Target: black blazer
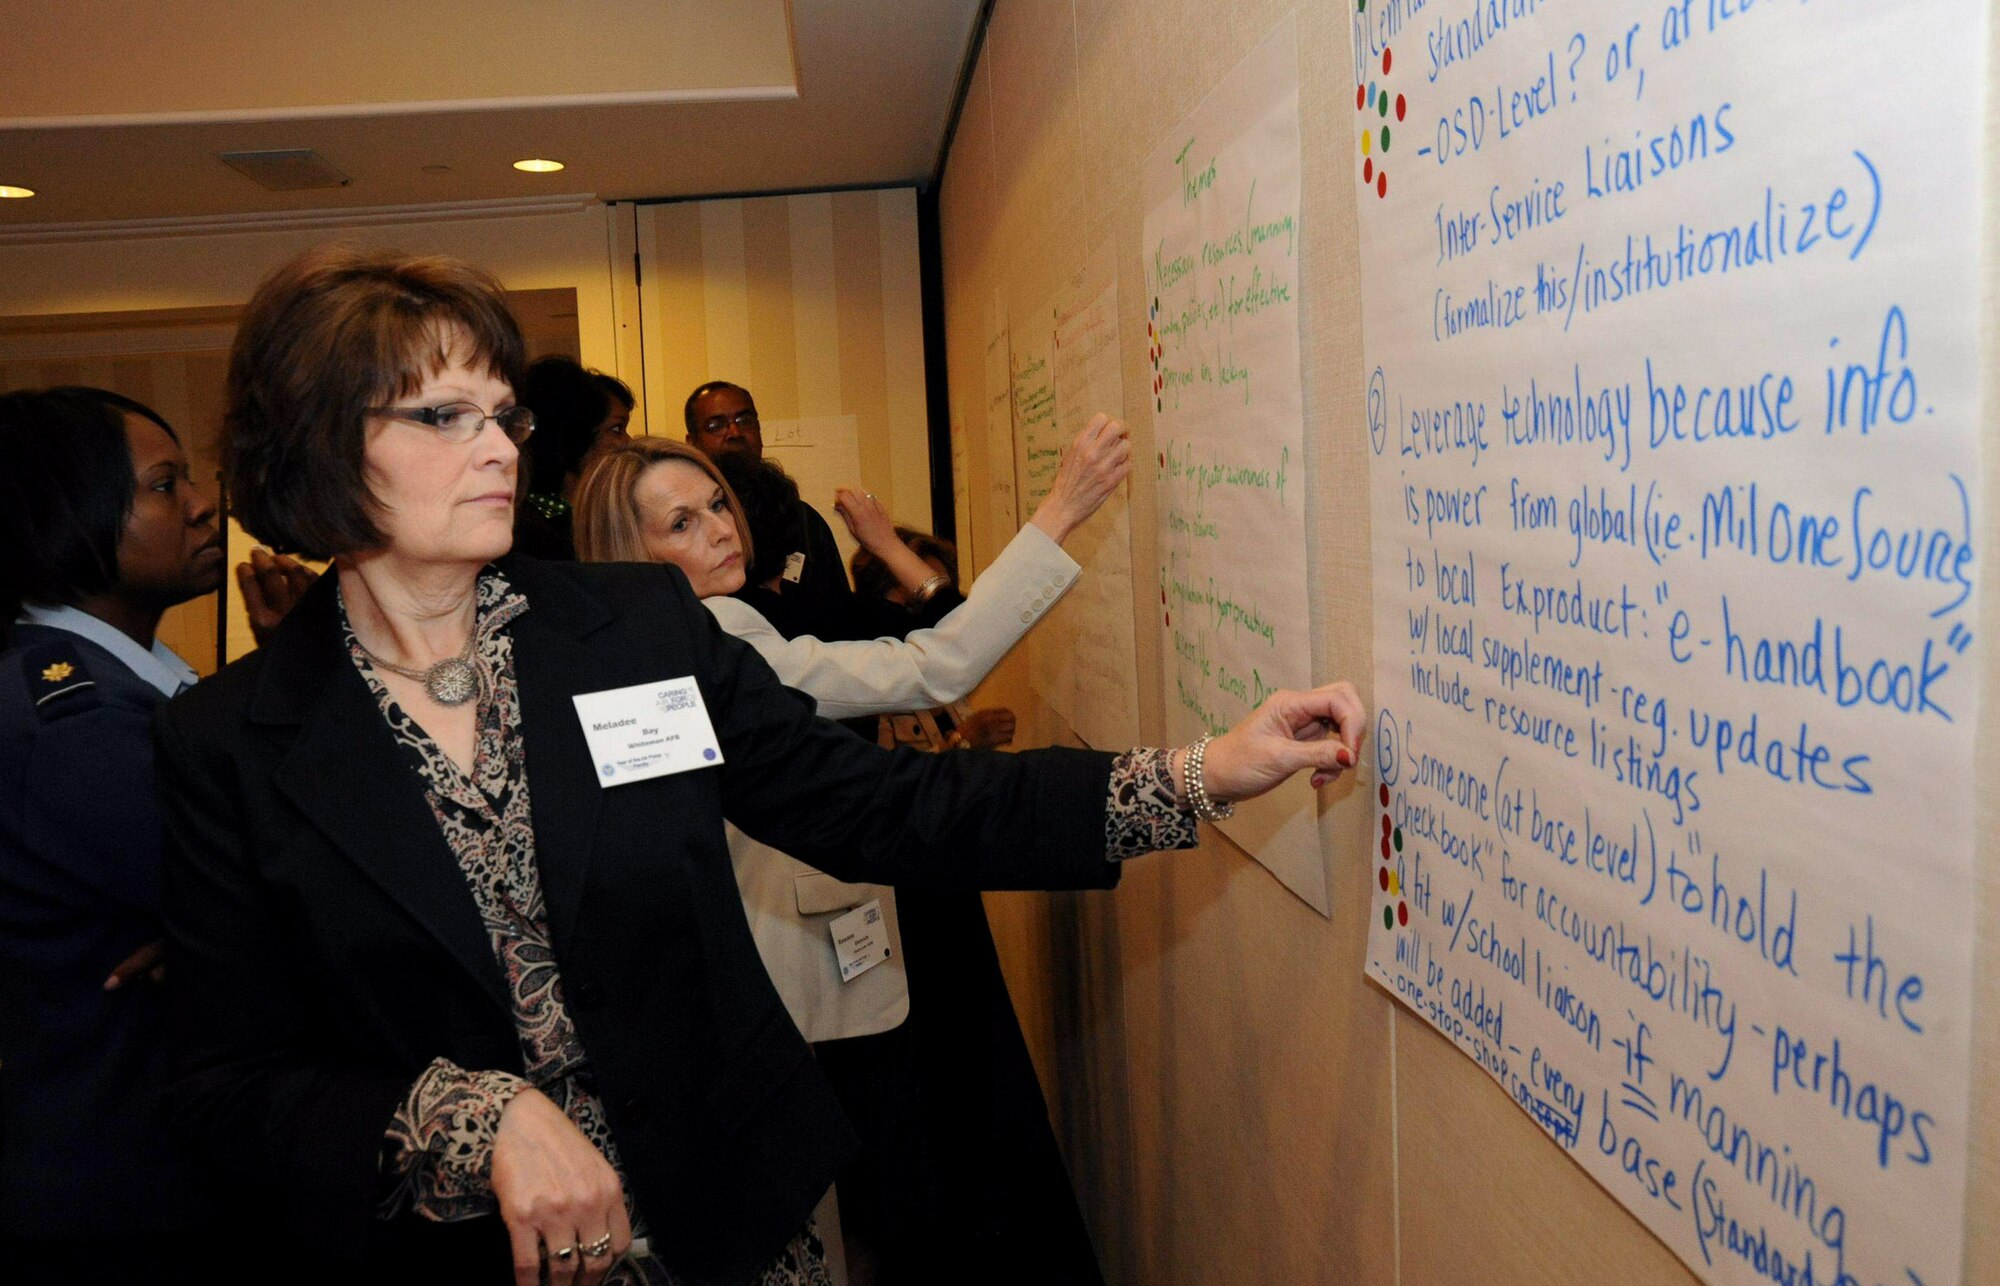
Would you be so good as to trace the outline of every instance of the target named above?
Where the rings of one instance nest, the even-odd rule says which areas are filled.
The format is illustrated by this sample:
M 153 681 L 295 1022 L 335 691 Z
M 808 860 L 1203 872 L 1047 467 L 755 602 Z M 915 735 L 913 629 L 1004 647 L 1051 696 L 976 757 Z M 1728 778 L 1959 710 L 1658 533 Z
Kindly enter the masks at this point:
M 156 988 L 142 979 L 109 993 L 101 983 L 134 950 L 161 937 L 161 825 L 153 787 L 151 720 L 166 698 L 108 651 L 69 631 L 27 624 L 11 626 L 0 656 L 0 1238 L 50 1240 L 142 1235 L 185 1228 L 207 1213 L 208 1192 L 167 1126 L 164 1095 L 169 1073 L 164 1008 Z
M 851 1132 L 762 968 L 733 877 L 722 821 L 849 880 L 998 888 L 1112 886 L 1119 868 L 1102 857 L 1109 756 L 1078 752 L 937 756 L 883 751 L 822 720 L 746 646 L 721 631 L 674 568 L 559 564 L 509 557 L 498 566 L 531 603 L 512 631 L 537 852 L 563 987 L 656 1253 L 696 1280 L 739 1281 L 763 1265 L 802 1224 L 854 1145 Z M 333 576 L 303 600 L 269 645 L 169 704 L 155 727 L 167 841 L 166 910 L 173 964 L 168 979 L 185 1048 L 177 1090 L 194 1133 L 250 1191 L 275 1195 L 290 1226 L 317 1250 L 430 1280 L 474 1280 L 466 1255 L 490 1262 L 503 1279 L 508 1252 L 497 1217 L 454 1226 L 376 1219 L 384 1129 L 413 1079 L 437 1056 L 472 1069 L 522 1070 L 505 984 L 460 871 L 365 684 L 339 646 Z M 600 787 L 571 695 L 694 674 L 723 747 L 723 766 L 611 788 Z

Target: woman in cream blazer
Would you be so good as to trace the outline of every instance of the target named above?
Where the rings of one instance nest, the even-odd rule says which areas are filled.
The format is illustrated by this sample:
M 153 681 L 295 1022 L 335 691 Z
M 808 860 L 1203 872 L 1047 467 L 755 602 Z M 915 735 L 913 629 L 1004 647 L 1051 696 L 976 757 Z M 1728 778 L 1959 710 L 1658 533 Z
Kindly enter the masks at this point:
M 969 693 L 1074 583 L 1081 570 L 1060 544 L 1098 509 L 1130 471 L 1131 447 L 1123 424 L 1099 414 L 1075 438 L 1042 505 L 956 607 L 933 626 L 900 638 L 826 642 L 810 636 L 787 639 L 756 608 L 733 597 L 750 565 L 748 529 L 734 495 L 708 458 L 676 441 L 642 438 L 611 448 L 595 462 L 577 488 L 578 553 L 584 561 L 666 561 L 679 566 L 723 629 L 757 649 L 784 683 L 816 699 L 820 716 L 839 719 L 948 705 Z M 893 892 L 888 886 L 841 882 L 730 827 L 727 839 L 754 940 L 784 1004 L 805 1039 L 812 1043 L 885 1032 L 903 1023 L 910 1007 Z M 916 591 L 932 571 L 904 546 L 873 495 L 843 491 L 839 507 L 858 538 Z M 829 926 L 840 913 L 879 900 L 889 958 L 843 982 Z

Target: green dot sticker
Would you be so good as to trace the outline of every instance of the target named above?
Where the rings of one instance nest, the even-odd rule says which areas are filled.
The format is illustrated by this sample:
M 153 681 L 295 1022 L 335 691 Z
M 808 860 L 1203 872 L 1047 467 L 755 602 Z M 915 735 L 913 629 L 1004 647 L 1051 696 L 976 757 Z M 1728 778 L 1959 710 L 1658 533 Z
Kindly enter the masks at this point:
M 1393 846 L 1398 853 L 1402 852 L 1404 844 L 1403 837 L 1400 827 L 1397 827 L 1393 834 Z
M 1393 908 L 1385 906 L 1383 911 L 1383 915 L 1385 930 L 1393 931 L 1395 927 L 1395 914 Z
M 1380 144 L 1381 150 L 1385 153 L 1390 149 L 1390 128 L 1385 125 L 1380 132 Z

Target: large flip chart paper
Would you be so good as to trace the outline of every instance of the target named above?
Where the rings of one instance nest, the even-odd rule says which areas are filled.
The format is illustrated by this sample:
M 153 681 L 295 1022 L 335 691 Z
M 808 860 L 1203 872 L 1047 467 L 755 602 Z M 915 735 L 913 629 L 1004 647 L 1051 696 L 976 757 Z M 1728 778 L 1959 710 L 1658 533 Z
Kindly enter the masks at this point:
M 1276 689 L 1308 687 L 1311 682 L 1299 341 L 1299 114 L 1295 21 L 1288 17 L 1184 120 L 1167 133 L 1144 166 L 1144 260 L 1159 509 L 1157 603 L 1162 634 L 1168 738 L 1177 742 L 1228 729 Z M 1323 915 L 1330 909 L 1313 792 L 1303 776 L 1239 809 L 1221 829 Z
M 1011 365 L 1008 311 L 1004 289 L 996 288 L 987 305 L 984 352 L 984 388 L 986 403 L 988 483 L 994 531 L 1012 533 L 1018 526 L 1018 512 L 1012 425 Z M 997 545 L 989 551 L 981 548 L 982 561 L 962 567 L 963 572 L 988 565 L 1000 550 Z
M 861 487 L 858 423 L 852 414 L 765 421 L 763 427 L 765 457 L 774 461 L 798 484 L 801 498 L 826 518 L 843 561 L 843 574 L 858 545 L 834 505 L 835 491 L 841 487 Z
M 1034 689 L 1088 746 L 1120 750 L 1140 740 L 1129 506 L 1123 486 L 1065 541 L 1067 550 L 1083 569 L 1080 579 L 1028 638 Z M 1017 467 L 1022 480 L 1021 517 L 1024 524 L 1040 507 L 1053 484 L 1065 446 L 1097 412 L 1123 418 L 1115 244 L 1107 241 L 1034 317 L 1014 323 L 1011 333 L 1021 338 L 1014 390 Z
M 1532 0 L 1354 3 L 1354 175 L 1360 214 L 1374 530 L 1380 837 L 1367 972 L 1481 1064 L 1560 1146 L 1708 1281 L 1936 1285 L 1960 1278 L 1974 920 L 1971 752 L 1977 711 L 1977 134 L 1985 6 L 1965 0 L 1908 0 L 1892 5 L 1685 0 L 1566 5 Z

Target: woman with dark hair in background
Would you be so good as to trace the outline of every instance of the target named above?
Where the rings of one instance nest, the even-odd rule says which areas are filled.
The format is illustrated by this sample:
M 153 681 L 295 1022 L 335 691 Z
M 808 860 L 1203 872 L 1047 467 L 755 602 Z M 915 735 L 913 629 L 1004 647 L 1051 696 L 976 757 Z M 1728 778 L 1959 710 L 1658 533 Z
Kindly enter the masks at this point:
M 908 888 L 899 893 L 912 1018 L 909 1024 L 925 1155 L 929 1162 L 928 1214 L 941 1226 L 958 1229 L 970 1250 L 964 1286 L 1030 1281 L 1056 1286 L 1097 1286 L 1102 1274 L 1050 1121 L 1048 1110 L 999 961 L 981 895 L 929 888 Z M 1012 742 L 1016 716 L 1004 707 L 968 711 L 961 702 L 881 717 L 881 744 L 939 752 L 1004 746 Z M 880 559 L 864 547 L 851 560 L 857 596 L 900 604 L 905 592 Z M 956 547 L 926 532 L 897 527 L 906 548 L 946 575 L 958 576 Z
M 629 436 L 629 424 L 636 407 L 636 398 L 630 387 L 621 379 L 606 372 L 592 369 L 588 372 L 592 379 L 610 400 L 601 430 L 620 437 Z
M 523 459 L 526 487 L 516 516 L 516 551 L 540 558 L 574 559 L 571 501 L 576 482 L 590 454 L 608 443 L 623 440 L 630 411 L 603 382 L 606 378 L 563 355 L 547 355 L 529 364 L 517 393 L 520 404 L 534 412 L 535 433 L 524 444 Z
M 196 681 L 195 671 L 154 636 L 167 608 L 214 591 L 222 581 L 224 554 L 216 507 L 189 476 L 187 460 L 171 427 L 148 407 L 103 389 L 59 388 L 0 395 L 0 620 L 11 623 L 0 646 L 0 1273 L 14 1281 L 154 1281 L 163 1264 L 208 1261 L 216 1239 L 242 1230 L 216 1227 L 213 1193 L 170 1133 L 163 1097 L 169 1069 L 160 996 L 162 828 L 153 786 L 152 715 L 171 695 Z

